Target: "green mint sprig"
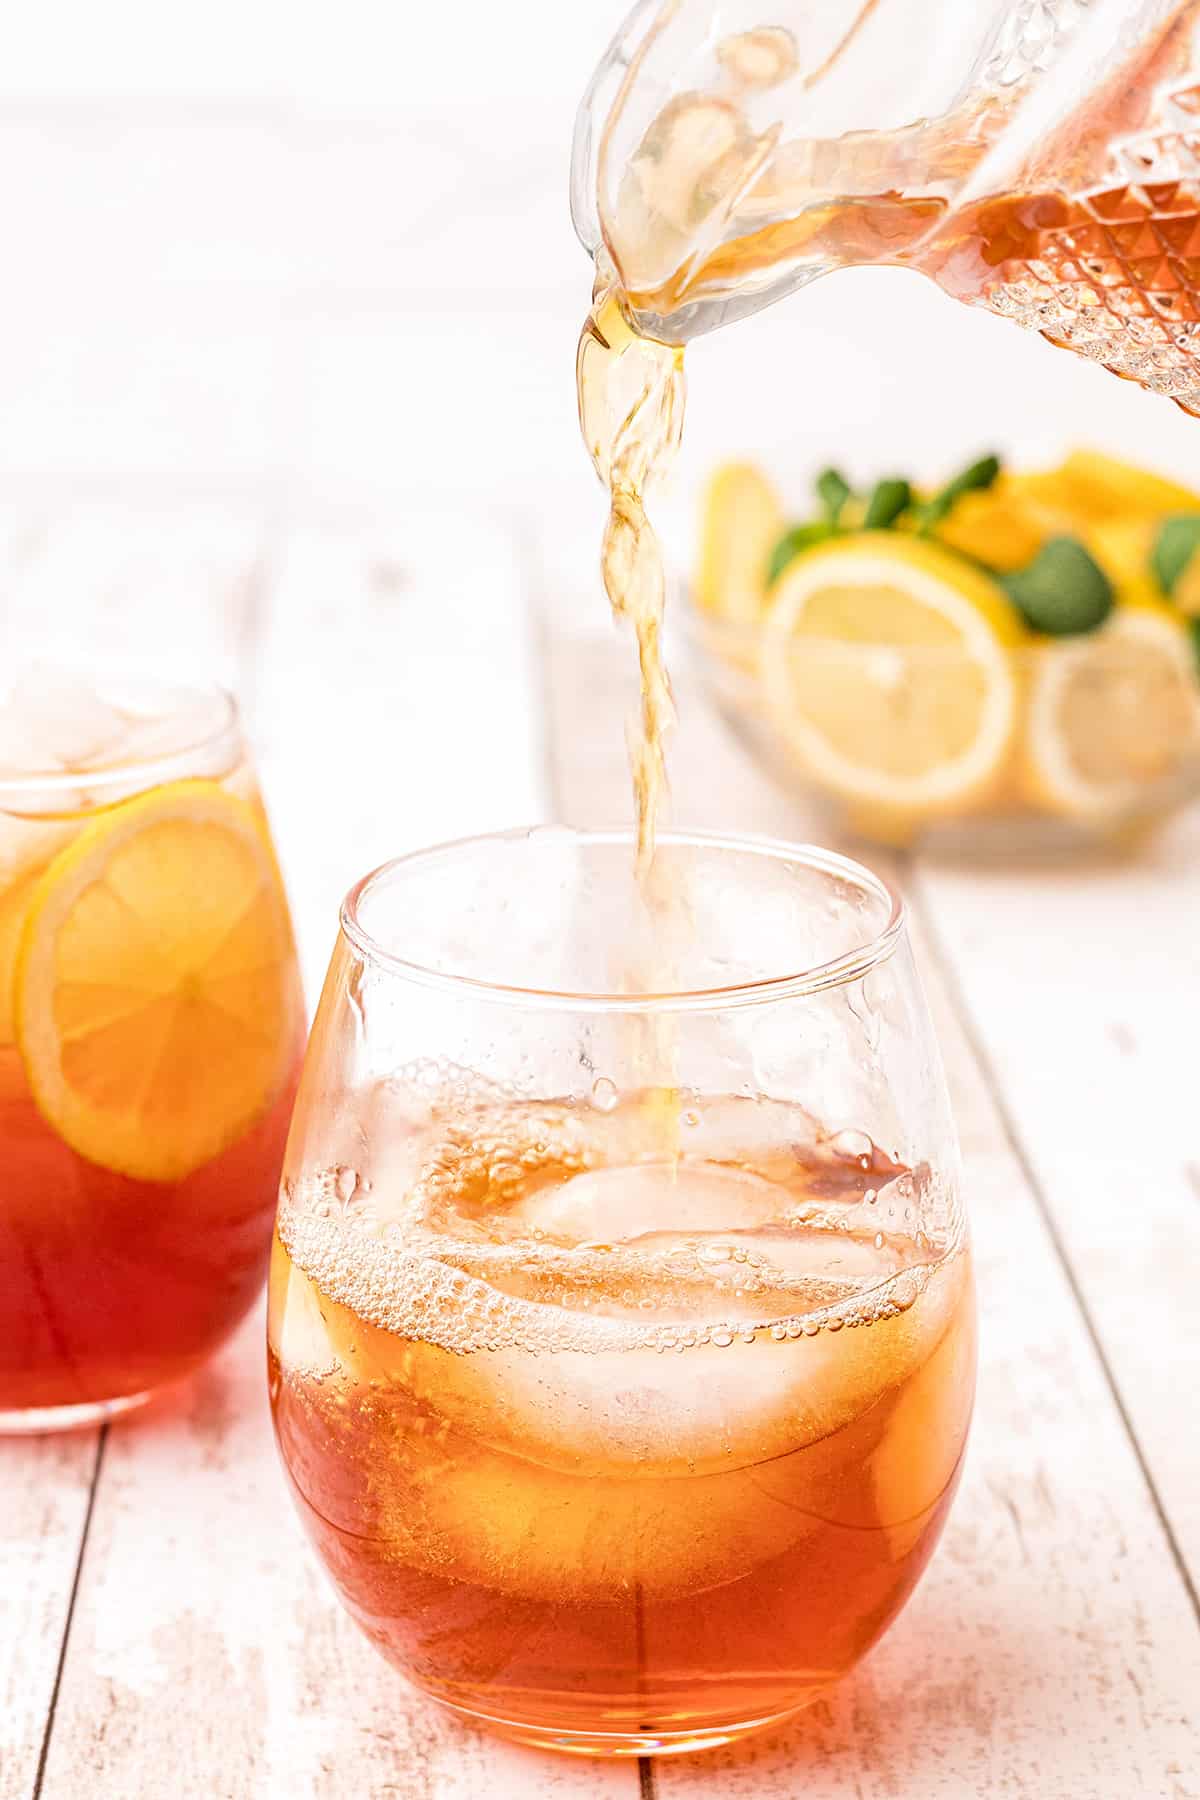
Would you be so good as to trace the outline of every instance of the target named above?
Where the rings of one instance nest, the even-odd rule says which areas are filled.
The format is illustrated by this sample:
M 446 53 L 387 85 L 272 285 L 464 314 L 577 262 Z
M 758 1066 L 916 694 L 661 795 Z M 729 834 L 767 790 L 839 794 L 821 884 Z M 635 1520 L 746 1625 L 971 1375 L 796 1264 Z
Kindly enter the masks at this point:
M 1181 597 L 1179 591 L 1182 578 L 1193 565 L 1193 561 L 1200 546 L 1200 515 L 1175 515 L 1164 520 L 1158 529 L 1150 555 L 1150 567 L 1161 590 L 1166 597 L 1178 604 Z M 1193 647 L 1198 670 L 1200 670 L 1200 615 L 1192 614 L 1186 616 L 1186 623 Z
M 770 587 L 796 557 L 815 545 L 860 530 L 888 530 L 906 520 L 922 538 L 931 536 L 966 495 L 991 489 L 1001 473 L 1001 461 L 994 453 L 974 460 L 925 501 L 918 501 L 909 480 L 894 475 L 877 481 L 865 498 L 856 494 L 843 474 L 835 468 L 824 469 L 814 482 L 820 516 L 792 526 L 774 545 L 768 563 L 767 580 Z M 1051 636 L 1079 635 L 1097 629 L 1111 613 L 1115 600 L 1112 583 L 1081 541 L 1063 534 L 1047 541 L 1023 569 L 1003 572 L 963 551 L 955 551 L 998 582 L 1032 631 Z M 1200 518 L 1168 522 L 1178 528 L 1162 552 L 1174 580 L 1200 544 Z M 847 524 L 847 508 L 851 509 L 856 522 Z M 1199 620 L 1195 634 L 1200 645 Z
M 918 509 L 917 525 L 920 535 L 927 536 L 948 517 L 959 500 L 968 493 L 986 490 L 993 486 L 1001 471 L 1001 462 L 995 454 L 989 454 L 970 465 L 945 485 Z
M 994 575 L 1030 628 L 1042 634 L 1056 637 L 1086 634 L 1097 629 L 1108 618 L 1116 601 L 1111 581 L 1078 539 L 1063 535 L 1048 539 L 1023 569 Z
M 841 472 L 833 468 L 827 468 L 818 475 L 815 482 L 816 494 L 823 509 L 826 520 L 833 529 L 838 526 L 846 504 L 852 497 L 852 489 Z
M 1164 519 L 1157 532 L 1150 554 L 1151 569 L 1163 593 L 1172 598 L 1180 580 L 1189 566 L 1200 543 L 1200 515 L 1177 515 Z
M 838 534 L 836 526 L 825 518 L 790 528 L 774 545 L 768 562 L 767 585 L 771 586 L 793 560 L 805 550 Z
M 830 466 L 819 473 L 814 484 L 819 511 L 818 517 L 794 525 L 775 543 L 768 561 L 767 582 L 771 586 L 794 558 L 813 545 L 855 530 L 883 530 L 894 527 L 910 514 L 923 536 L 947 517 L 963 494 L 991 486 L 1001 469 L 998 457 L 991 455 L 971 463 L 926 502 L 918 504 L 910 481 L 897 475 L 878 480 L 865 497 L 858 496 L 842 472 Z M 858 516 L 855 524 L 847 525 L 845 511 L 852 505 Z

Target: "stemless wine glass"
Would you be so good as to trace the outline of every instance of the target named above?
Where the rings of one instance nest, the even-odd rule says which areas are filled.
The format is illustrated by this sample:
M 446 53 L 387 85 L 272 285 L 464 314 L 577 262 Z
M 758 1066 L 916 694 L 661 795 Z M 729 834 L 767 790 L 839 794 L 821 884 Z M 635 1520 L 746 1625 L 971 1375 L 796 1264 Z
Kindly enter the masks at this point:
M 974 1390 L 974 1304 L 954 1138 L 941 1072 L 897 897 L 867 870 L 828 852 L 761 841 L 672 834 L 660 839 L 649 896 L 637 887 L 630 835 L 544 828 L 442 846 L 383 866 L 349 893 L 309 1052 L 285 1162 L 270 1292 L 270 1388 L 280 1452 L 304 1522 L 344 1601 L 378 1649 L 429 1695 L 520 1740 L 580 1753 L 659 1753 L 725 1742 L 809 1703 L 862 1657 L 913 1589 L 940 1532 L 959 1474 Z
M 0 1293 L 0 1432 L 80 1425 L 136 1404 L 194 1369 L 231 1331 L 262 1287 L 278 1178 L 303 1043 L 304 1012 L 286 900 L 233 701 L 226 694 L 40 667 L 23 676 L 0 702 Z

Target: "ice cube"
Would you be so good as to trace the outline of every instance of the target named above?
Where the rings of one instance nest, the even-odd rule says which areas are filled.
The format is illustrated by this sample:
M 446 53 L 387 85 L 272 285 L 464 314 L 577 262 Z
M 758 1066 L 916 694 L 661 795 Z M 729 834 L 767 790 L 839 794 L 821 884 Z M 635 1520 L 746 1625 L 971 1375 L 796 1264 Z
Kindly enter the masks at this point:
M 54 772 L 81 769 L 112 750 L 119 743 L 126 725 L 120 710 L 98 693 L 94 684 L 83 675 L 34 664 L 19 675 L 0 708 L 0 765 L 6 773 Z
M 268 1340 L 286 1376 L 321 1380 L 339 1367 L 338 1348 L 331 1330 L 346 1311 L 336 1306 L 289 1258 L 278 1243 L 273 1244 L 268 1293 Z
M 596 1600 L 634 1591 L 665 1599 L 735 1579 L 796 1547 L 822 1527 L 887 1528 L 899 1553 L 910 1548 L 954 1472 L 969 1418 L 974 1366 L 963 1259 L 954 1259 L 909 1309 L 873 1325 L 793 1341 L 692 1350 L 659 1360 L 652 1386 L 627 1386 L 620 1371 L 648 1371 L 639 1354 L 533 1357 L 524 1352 L 456 1357 L 409 1345 L 403 1385 L 416 1388 L 428 1374 L 433 1405 L 473 1398 L 441 1433 L 422 1428 L 411 1444 L 401 1444 L 393 1529 L 413 1562 L 438 1572 L 449 1562 L 460 1576 L 531 1599 L 566 1594 Z M 759 1431 L 752 1456 L 667 1465 L 665 1449 L 693 1447 L 721 1404 L 753 1420 Z M 573 1465 L 530 1454 L 532 1409 L 563 1426 L 557 1449 L 566 1444 L 565 1400 L 577 1444 Z M 647 1459 L 630 1466 L 621 1459 L 631 1440 L 614 1436 L 636 1411 L 646 1427 Z M 484 1405 L 527 1432 L 523 1439 L 480 1441 Z M 810 1436 L 798 1433 L 803 1394 Z M 590 1433 L 593 1457 L 578 1453 Z
M 723 70 L 736 89 L 764 91 L 792 77 L 797 71 L 799 59 L 796 41 L 791 32 L 781 27 L 762 27 L 726 37 L 716 45 L 716 56 Z
M 820 1136 L 816 1121 L 803 1107 L 793 1102 L 762 1097 L 704 1096 L 691 1111 L 684 1107 L 683 1132 L 686 1151 L 715 1163 L 751 1163 L 756 1169 L 785 1168 L 790 1179 L 799 1172 L 799 1160 L 813 1156 Z
M 171 691 L 157 697 L 155 711 L 127 710 L 121 712 L 120 734 L 85 764 L 90 769 L 109 769 L 192 753 L 199 756 L 205 744 L 219 733 L 226 716 L 226 703 L 220 695 Z
M 786 1191 L 749 1171 L 681 1161 L 592 1169 L 554 1187 L 531 1192 L 507 1210 L 506 1217 L 536 1230 L 540 1235 L 564 1244 L 619 1243 L 658 1233 L 691 1234 L 750 1229 L 778 1218 L 787 1213 L 790 1197 Z
M 684 94 L 669 101 L 652 122 L 635 157 L 633 167 L 651 211 L 679 231 L 690 230 L 715 201 L 716 176 L 745 144 L 749 135 L 743 118 L 736 105 L 715 96 Z
M 812 1533 L 817 1522 L 780 1493 L 767 1493 L 753 1478 L 734 1471 L 685 1481 L 636 1478 L 597 1480 L 548 1469 L 464 1439 L 424 1432 L 401 1444 L 394 1480 L 397 1500 L 385 1527 L 400 1556 L 439 1575 L 451 1569 L 456 1578 L 527 1598 L 610 1601 L 639 1592 L 654 1599 L 676 1597 L 736 1579 L 787 1551 Z M 373 1489 L 391 1491 L 391 1480 L 376 1462 L 371 1471 Z
M 710 1341 L 694 1341 L 687 1348 L 556 1349 L 535 1355 L 519 1346 L 455 1355 L 426 1344 L 411 1344 L 397 1378 L 459 1428 L 493 1445 L 550 1468 L 599 1476 L 631 1470 L 649 1476 L 727 1470 L 773 1459 L 817 1442 L 869 1410 L 907 1374 L 921 1354 L 921 1324 L 909 1312 L 865 1325 L 774 1336 L 765 1328 L 747 1342 L 738 1331 L 753 1316 L 753 1303 L 728 1296 L 725 1324 L 712 1324 Z M 584 1344 L 590 1322 L 600 1344 L 604 1320 L 583 1322 L 576 1339 Z

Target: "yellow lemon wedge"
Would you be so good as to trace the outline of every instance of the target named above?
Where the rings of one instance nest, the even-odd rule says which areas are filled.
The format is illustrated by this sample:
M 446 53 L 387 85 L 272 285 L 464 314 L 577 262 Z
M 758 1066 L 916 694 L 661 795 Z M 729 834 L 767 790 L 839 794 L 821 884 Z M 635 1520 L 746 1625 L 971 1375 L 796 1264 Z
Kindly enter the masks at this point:
M 1190 640 L 1178 615 L 1143 591 L 1112 614 L 1101 630 L 1080 637 L 1041 642 L 1033 653 L 1022 759 L 1027 792 L 1035 805 L 1090 824 L 1119 819 L 1178 776 L 1190 760 L 1200 757 L 1200 692 Z
M 869 532 L 809 549 L 780 576 L 763 629 L 760 678 L 766 709 L 800 766 L 814 781 L 860 808 L 881 809 L 914 822 L 983 804 L 1000 783 L 1010 755 L 1019 711 L 1012 650 L 1025 633 L 1006 596 L 991 579 L 940 545 L 890 532 Z
M 1002 475 L 988 491 L 964 494 L 936 530 L 938 541 L 995 569 L 1005 572 L 1022 568 L 1034 558 L 1047 538 L 1076 530 L 1072 517 L 1060 506 L 1025 493 L 1018 484 L 1019 478 Z
M 1011 481 L 1014 492 L 1036 502 L 1057 508 L 1075 519 L 1077 529 L 1106 521 L 1200 511 L 1200 495 L 1181 484 L 1098 451 L 1079 449 L 1070 452 L 1056 468 L 1013 475 Z
M 1161 521 L 1151 516 L 1132 514 L 1091 523 L 1082 533 L 1086 546 L 1117 589 L 1122 591 L 1139 587 L 1149 579 L 1150 559 L 1155 537 Z
M 709 480 L 702 505 L 702 528 L 695 597 L 702 611 L 734 625 L 756 625 L 766 605 L 768 563 L 772 549 L 786 527 L 777 494 L 761 471 L 751 464 L 733 462 L 717 468 Z
M 234 1143 L 278 1097 L 296 1051 L 299 1003 L 291 929 L 274 856 L 251 807 L 210 780 L 186 780 L 162 786 L 116 806 L 85 825 L 38 879 L 25 914 L 15 967 L 14 1018 L 16 1041 L 35 1102 L 50 1126 L 83 1157 L 106 1168 L 145 1180 L 178 1181 Z

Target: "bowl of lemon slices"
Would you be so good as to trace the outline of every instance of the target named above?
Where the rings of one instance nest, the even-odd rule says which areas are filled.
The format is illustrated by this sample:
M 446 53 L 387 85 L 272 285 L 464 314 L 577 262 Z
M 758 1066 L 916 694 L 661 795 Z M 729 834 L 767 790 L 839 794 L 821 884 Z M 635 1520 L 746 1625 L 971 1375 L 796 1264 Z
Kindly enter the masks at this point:
M 982 456 L 936 489 L 921 491 L 903 477 L 886 476 L 859 492 L 834 468 L 819 475 L 810 513 L 790 520 L 766 474 L 746 462 L 716 469 L 706 489 L 689 627 L 710 691 L 727 719 L 779 772 L 828 804 L 838 827 L 882 842 L 1068 846 L 1135 835 L 1200 791 L 1200 493 L 1093 451 L 1077 450 L 1052 469 L 1018 473 Z

